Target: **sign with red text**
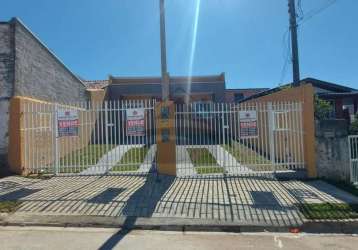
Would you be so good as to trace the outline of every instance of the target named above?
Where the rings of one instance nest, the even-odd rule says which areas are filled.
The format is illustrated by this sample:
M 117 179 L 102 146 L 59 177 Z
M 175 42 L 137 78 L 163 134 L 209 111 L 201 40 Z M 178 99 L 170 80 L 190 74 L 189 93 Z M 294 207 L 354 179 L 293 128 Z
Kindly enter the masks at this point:
M 256 137 L 258 136 L 257 117 L 257 112 L 255 111 L 239 111 L 239 119 L 240 133 L 240 137 L 243 138 L 249 138 Z
M 145 134 L 145 122 L 144 109 L 142 108 L 134 108 L 132 109 L 126 109 L 127 124 L 127 128 L 126 131 L 128 136 L 144 136 Z
M 79 118 L 78 111 L 76 110 L 71 110 L 59 109 L 57 115 L 58 133 L 58 137 L 73 136 L 78 136 L 79 132 Z

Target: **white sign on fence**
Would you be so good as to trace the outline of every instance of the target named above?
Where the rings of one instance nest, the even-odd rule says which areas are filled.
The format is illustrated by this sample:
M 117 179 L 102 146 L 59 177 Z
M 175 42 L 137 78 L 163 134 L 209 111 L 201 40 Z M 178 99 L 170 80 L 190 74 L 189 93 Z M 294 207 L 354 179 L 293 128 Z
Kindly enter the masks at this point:
M 239 111 L 239 119 L 240 133 L 240 137 L 243 138 L 257 137 L 258 136 L 257 119 L 257 112 L 255 111 L 249 110 L 251 111 Z
M 145 124 L 144 109 L 142 108 L 138 108 L 134 109 L 126 109 L 127 123 L 127 135 L 130 136 L 144 136 L 145 134 Z
M 58 133 L 58 137 L 73 136 L 78 136 L 79 132 L 79 117 L 78 112 L 77 110 L 73 110 L 59 109 L 57 115 Z

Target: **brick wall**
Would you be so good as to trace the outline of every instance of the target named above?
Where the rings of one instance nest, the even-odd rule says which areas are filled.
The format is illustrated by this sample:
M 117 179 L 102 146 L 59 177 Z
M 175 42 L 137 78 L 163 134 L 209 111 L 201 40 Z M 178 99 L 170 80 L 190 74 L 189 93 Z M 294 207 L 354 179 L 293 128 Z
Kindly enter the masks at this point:
M 0 23 L 0 166 L 4 161 L 5 155 L 7 150 L 8 138 L 8 129 L 7 131 L 9 117 L 8 113 L 9 107 L 9 100 L 12 95 L 13 91 L 14 71 L 14 55 L 12 47 L 13 43 L 12 36 L 11 37 L 12 29 L 11 24 L 7 23 Z

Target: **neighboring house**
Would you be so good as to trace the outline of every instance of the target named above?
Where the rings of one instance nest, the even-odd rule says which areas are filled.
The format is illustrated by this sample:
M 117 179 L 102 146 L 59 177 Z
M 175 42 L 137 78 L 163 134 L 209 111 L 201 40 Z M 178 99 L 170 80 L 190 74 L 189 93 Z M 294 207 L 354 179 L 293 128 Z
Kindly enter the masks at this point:
M 177 103 L 184 103 L 185 101 L 198 102 L 223 102 L 225 94 L 225 78 L 224 74 L 219 74 L 221 75 L 207 76 L 179 77 L 170 77 L 170 84 L 169 91 L 170 99 L 175 101 Z M 109 84 L 107 87 L 107 95 L 109 100 L 152 99 L 162 100 L 161 77 L 114 77 L 110 76 L 109 80 Z
M 85 84 L 53 54 L 24 24 L 19 20 L 14 18 L 7 22 L 0 22 L 0 162 L 4 163 L 7 155 L 9 130 L 8 126 L 9 118 L 9 107 L 10 101 L 13 96 L 25 96 L 47 101 L 63 103 L 77 101 L 84 101 L 88 100 L 88 95 Z
M 358 90 L 338 84 L 324 81 L 312 78 L 306 78 L 302 80 L 301 79 L 300 84 L 311 84 L 314 88 L 315 93 L 318 97 L 328 101 L 332 104 L 333 110 L 330 118 L 335 118 L 339 119 L 346 118 L 344 113 L 349 114 L 352 119 L 355 113 L 356 115 L 358 111 Z M 279 91 L 290 85 L 288 84 L 275 88 L 253 95 L 242 100 L 242 101 L 246 101 L 250 100 L 266 95 Z
M 178 103 L 184 103 L 185 101 L 198 102 L 223 102 L 225 98 L 225 77 L 223 73 L 219 75 L 207 76 L 195 76 L 191 77 L 175 76 L 171 76 L 169 80 L 170 82 L 169 94 L 171 99 Z M 118 77 L 110 76 L 108 80 L 91 80 L 85 81 L 85 83 L 89 89 L 97 89 L 101 88 L 106 89 L 107 96 L 107 100 L 134 100 L 151 99 L 162 100 L 162 96 L 161 77 Z
M 83 81 L 85 84 L 87 88 L 88 89 L 102 89 L 108 86 L 109 82 L 108 80 L 83 80 Z
M 223 73 L 218 75 L 185 77 L 186 76 L 174 76 L 170 77 L 170 98 L 176 103 L 184 103 L 186 100 L 192 102 L 226 102 L 230 103 L 237 102 L 252 95 L 268 90 L 268 88 L 229 89 L 226 89 L 225 75 Z M 108 80 L 92 80 L 84 81 L 88 88 L 92 89 L 107 88 L 107 98 L 110 100 L 151 99 L 162 100 L 161 77 L 116 77 L 110 76 Z
M 226 89 L 225 92 L 225 102 L 232 103 L 237 103 L 244 99 L 256 94 L 269 90 L 269 88 L 248 88 L 244 89 Z

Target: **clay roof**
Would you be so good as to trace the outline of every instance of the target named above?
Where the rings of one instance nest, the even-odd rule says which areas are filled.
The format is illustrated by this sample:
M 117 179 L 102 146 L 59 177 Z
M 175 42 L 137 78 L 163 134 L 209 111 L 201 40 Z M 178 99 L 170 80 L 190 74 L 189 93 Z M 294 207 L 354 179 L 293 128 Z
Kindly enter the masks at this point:
M 90 89 L 100 89 L 104 88 L 108 86 L 109 82 L 108 80 L 86 80 L 84 81 L 83 81 L 89 90 Z

